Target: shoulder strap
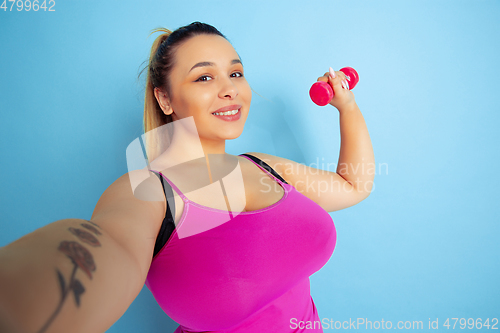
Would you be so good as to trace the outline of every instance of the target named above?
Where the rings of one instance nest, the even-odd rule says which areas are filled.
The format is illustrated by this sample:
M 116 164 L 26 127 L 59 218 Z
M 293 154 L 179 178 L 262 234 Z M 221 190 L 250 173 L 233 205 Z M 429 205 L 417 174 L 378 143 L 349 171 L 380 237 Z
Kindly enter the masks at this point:
M 252 155 L 248 154 L 244 153 L 246 154 L 240 154 L 240 156 L 246 156 L 253 160 L 253 161 L 277 178 L 282 182 L 286 184 L 288 184 L 279 174 L 266 163 L 260 159 Z
M 173 216 L 175 216 L 175 205 L 172 188 L 168 182 L 163 182 L 163 176 L 154 171 L 150 170 L 158 176 L 162 185 L 167 202 L 166 213 L 159 232 L 156 240 L 154 249 L 153 258 L 155 257 L 157 253 L 161 250 L 168 240 L 170 236 L 175 228 L 175 225 Z

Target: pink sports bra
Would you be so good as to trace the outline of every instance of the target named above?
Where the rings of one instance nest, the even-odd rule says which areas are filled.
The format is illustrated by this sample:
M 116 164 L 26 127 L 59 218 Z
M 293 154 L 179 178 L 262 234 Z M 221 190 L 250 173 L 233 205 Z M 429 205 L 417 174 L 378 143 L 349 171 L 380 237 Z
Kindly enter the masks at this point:
M 284 195 L 278 202 L 259 210 L 243 212 L 230 212 L 201 205 L 189 200 L 172 182 L 160 174 L 180 196 L 184 202 L 184 209 L 177 227 L 170 235 L 166 243 L 153 258 L 145 283 L 160 306 L 169 317 L 181 325 L 173 333 L 204 332 L 245 333 L 264 332 L 322 332 L 319 316 L 311 296 L 309 276 L 324 266 L 333 253 L 336 242 L 336 230 L 331 216 L 316 203 L 299 192 L 291 185 L 274 176 L 263 167 L 265 163 L 254 156 L 242 154 L 280 184 L 284 190 Z M 299 329 L 298 322 L 316 321 L 315 329 Z

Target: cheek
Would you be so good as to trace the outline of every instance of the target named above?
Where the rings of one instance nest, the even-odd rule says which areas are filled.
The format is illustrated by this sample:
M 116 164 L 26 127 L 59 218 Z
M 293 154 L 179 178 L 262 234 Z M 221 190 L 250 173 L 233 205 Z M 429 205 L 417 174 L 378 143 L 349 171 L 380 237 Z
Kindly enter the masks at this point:
M 205 90 L 190 89 L 192 90 L 185 90 L 182 95 L 181 102 L 183 110 L 190 113 L 195 112 L 199 109 L 205 109 L 210 106 L 213 100 L 213 93 Z
M 246 83 L 241 87 L 240 91 L 240 95 L 241 94 L 245 101 L 250 102 L 252 97 L 252 92 L 250 87 L 248 83 Z

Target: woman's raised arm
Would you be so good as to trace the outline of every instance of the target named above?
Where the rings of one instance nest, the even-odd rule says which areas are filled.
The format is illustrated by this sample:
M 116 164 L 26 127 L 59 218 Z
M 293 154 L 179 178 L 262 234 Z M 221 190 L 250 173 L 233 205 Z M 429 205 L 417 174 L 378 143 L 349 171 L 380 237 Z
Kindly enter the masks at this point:
M 0 332 L 48 332 L 104 332 L 120 318 L 142 289 L 150 265 L 157 233 L 161 225 L 166 207 L 166 201 L 140 200 L 132 192 L 129 174 L 125 174 L 108 187 L 99 200 L 90 220 L 66 219 L 53 222 L 26 235 L 0 249 Z M 152 194 L 156 198 L 164 197 L 158 177 L 149 177 L 141 187 L 141 191 Z

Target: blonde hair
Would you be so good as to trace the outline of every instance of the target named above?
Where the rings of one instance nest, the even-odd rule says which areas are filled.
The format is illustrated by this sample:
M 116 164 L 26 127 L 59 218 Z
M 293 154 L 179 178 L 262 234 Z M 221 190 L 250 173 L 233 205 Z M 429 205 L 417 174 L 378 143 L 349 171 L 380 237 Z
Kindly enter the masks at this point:
M 156 28 L 151 32 L 149 36 L 156 32 L 165 32 L 158 36 L 153 43 L 150 53 L 146 82 L 144 106 L 144 131 L 146 139 L 145 147 L 149 162 L 157 158 L 159 154 L 163 151 L 162 142 L 157 132 L 153 130 L 172 121 L 171 117 L 164 114 L 157 101 L 154 92 L 155 87 L 152 81 L 152 71 L 155 67 L 153 61 L 160 45 L 168 38 L 172 31 L 164 28 Z

